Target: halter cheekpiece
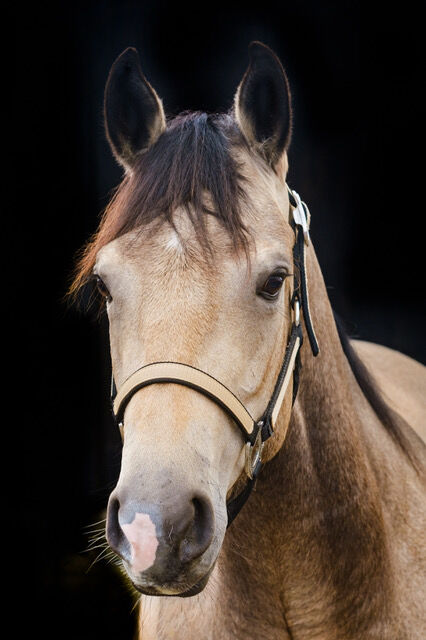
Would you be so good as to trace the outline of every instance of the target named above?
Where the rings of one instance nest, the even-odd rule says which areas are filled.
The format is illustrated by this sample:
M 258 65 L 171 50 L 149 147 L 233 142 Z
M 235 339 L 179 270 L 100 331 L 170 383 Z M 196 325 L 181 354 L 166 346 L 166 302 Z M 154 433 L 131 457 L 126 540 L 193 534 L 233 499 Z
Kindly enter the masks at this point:
M 142 388 L 149 385 L 161 383 L 175 383 L 189 387 L 207 396 L 222 408 L 233 420 L 241 431 L 246 442 L 245 449 L 245 469 L 248 479 L 244 488 L 237 496 L 227 502 L 228 527 L 249 497 L 262 466 L 262 450 L 265 441 L 273 435 L 278 417 L 288 386 L 293 374 L 293 405 L 297 394 L 300 363 L 300 351 L 303 341 L 303 335 L 300 314 L 302 310 L 306 330 L 314 357 L 318 355 L 319 349 L 310 314 L 305 261 L 305 247 L 310 244 L 309 230 L 310 216 L 308 208 L 295 191 L 288 188 L 292 216 L 291 223 L 296 237 L 293 249 L 294 273 L 294 287 L 291 301 L 292 313 L 292 325 L 281 368 L 268 404 L 260 418 L 254 419 L 246 408 L 233 392 L 211 375 L 190 365 L 177 362 L 156 362 L 145 365 L 134 372 L 117 391 L 113 377 L 111 385 L 111 395 L 114 417 L 122 430 L 125 410 L 133 395 Z

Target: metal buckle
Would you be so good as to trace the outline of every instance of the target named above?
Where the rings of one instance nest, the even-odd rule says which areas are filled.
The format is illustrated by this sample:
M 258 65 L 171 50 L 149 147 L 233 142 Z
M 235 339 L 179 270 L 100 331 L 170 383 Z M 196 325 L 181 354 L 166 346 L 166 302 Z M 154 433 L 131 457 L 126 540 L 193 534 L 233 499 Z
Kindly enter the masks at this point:
M 293 217 L 295 224 L 302 227 L 304 236 L 305 243 L 308 247 L 310 243 L 309 227 L 310 221 L 310 215 L 309 210 L 306 204 L 302 202 L 300 196 L 296 191 L 292 190 L 292 194 L 297 203 L 297 207 L 293 208 Z
M 253 445 L 249 442 L 246 443 L 245 450 L 245 471 L 248 477 L 252 479 L 257 466 L 261 461 L 261 456 L 264 444 L 262 440 L 262 430 L 263 422 L 258 422 L 259 427 L 256 439 Z
M 294 324 L 297 326 L 299 326 L 300 322 L 300 304 L 298 298 L 296 298 L 294 302 L 293 310 L 294 312 Z

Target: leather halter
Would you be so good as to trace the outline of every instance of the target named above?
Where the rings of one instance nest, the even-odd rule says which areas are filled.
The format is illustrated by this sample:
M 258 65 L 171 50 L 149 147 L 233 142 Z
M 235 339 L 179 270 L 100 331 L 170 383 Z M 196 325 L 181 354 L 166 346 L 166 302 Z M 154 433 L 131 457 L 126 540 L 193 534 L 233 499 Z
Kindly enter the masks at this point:
M 314 357 L 319 354 L 319 349 L 310 315 L 305 262 L 305 246 L 310 243 L 309 232 L 310 213 L 296 192 L 287 187 L 292 208 L 292 224 L 296 237 L 293 254 L 295 270 L 293 295 L 291 300 L 292 312 L 292 325 L 281 368 L 273 391 L 267 406 L 260 418 L 254 419 L 239 399 L 221 382 L 206 372 L 184 363 L 167 361 L 150 363 L 136 370 L 123 384 L 117 392 L 113 378 L 111 388 L 111 395 L 114 417 L 122 431 L 125 410 L 129 402 L 137 391 L 148 385 L 162 383 L 174 383 L 189 387 L 207 396 L 222 408 L 233 420 L 240 429 L 245 440 L 246 461 L 245 468 L 248 479 L 244 488 L 235 498 L 227 502 L 228 527 L 248 498 L 262 466 L 261 454 L 264 442 L 273 435 L 277 419 L 291 379 L 293 374 L 293 404 L 297 393 L 300 361 L 299 352 L 303 342 L 303 334 L 300 322 L 300 310 L 302 310 L 306 329 Z

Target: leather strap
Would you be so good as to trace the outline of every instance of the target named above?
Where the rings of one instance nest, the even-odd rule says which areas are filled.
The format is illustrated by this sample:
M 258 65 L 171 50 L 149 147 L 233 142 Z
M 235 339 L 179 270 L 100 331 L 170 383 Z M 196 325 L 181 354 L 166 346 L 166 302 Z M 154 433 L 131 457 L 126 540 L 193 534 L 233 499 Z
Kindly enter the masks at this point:
M 182 363 L 167 361 L 152 363 L 140 368 L 127 379 L 120 388 L 113 402 L 113 410 L 118 422 L 122 422 L 126 407 L 134 394 L 140 389 L 151 384 L 162 383 L 174 383 L 184 385 L 200 392 L 213 400 L 232 417 L 241 430 L 246 440 L 253 444 L 257 434 L 256 423 L 248 411 L 236 396 L 223 384 L 209 374 L 192 366 Z
M 300 323 L 294 322 L 284 357 L 282 366 L 278 376 L 276 384 L 267 407 L 261 419 L 263 423 L 262 428 L 262 440 L 265 441 L 273 435 L 276 424 L 285 395 L 292 375 L 298 363 L 297 357 L 301 346 L 303 342 L 303 335 Z M 296 395 L 294 392 L 292 401 L 294 405 Z
M 295 286 L 295 293 L 300 297 L 301 307 L 312 352 L 315 358 L 319 353 L 319 346 L 313 326 L 310 310 L 307 278 L 305 245 L 309 245 L 310 241 L 309 230 L 310 214 L 306 204 L 302 202 L 297 192 L 287 187 L 288 190 L 290 203 L 293 207 L 292 216 L 292 224 L 295 229 L 296 235 L 296 240 L 293 251 L 294 261 L 299 270 L 300 276 L 298 286 Z
M 227 514 L 228 518 L 227 527 L 228 528 L 240 511 L 248 499 L 253 489 L 255 488 L 257 477 L 262 467 L 262 464 L 259 459 L 258 468 L 254 470 L 252 477 L 248 479 L 243 490 L 235 497 L 227 502 Z

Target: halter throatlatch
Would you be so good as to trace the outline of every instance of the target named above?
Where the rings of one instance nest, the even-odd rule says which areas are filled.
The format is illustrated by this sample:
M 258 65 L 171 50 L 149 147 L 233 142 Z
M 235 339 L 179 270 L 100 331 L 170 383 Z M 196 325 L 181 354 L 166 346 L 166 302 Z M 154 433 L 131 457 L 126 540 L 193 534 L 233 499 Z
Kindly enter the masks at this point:
M 243 490 L 234 498 L 227 502 L 228 526 L 239 512 L 249 496 L 262 466 L 261 456 L 264 443 L 273 434 L 283 401 L 290 382 L 293 375 L 293 404 L 297 394 L 300 360 L 299 352 L 303 342 L 303 334 L 300 319 L 300 310 L 302 310 L 306 329 L 313 355 L 318 356 L 319 349 L 310 314 L 305 259 L 305 245 L 310 245 L 309 226 L 310 218 L 309 211 L 296 192 L 288 188 L 290 203 L 292 207 L 292 226 L 295 232 L 296 239 L 293 249 L 293 258 L 295 267 L 293 296 L 291 301 L 292 311 L 292 325 L 281 368 L 276 381 L 275 386 L 265 411 L 259 419 L 254 419 L 246 408 L 233 392 L 211 375 L 190 365 L 177 362 L 154 362 L 140 368 L 128 378 L 117 392 L 113 379 L 111 390 L 114 417 L 122 430 L 125 410 L 131 399 L 138 390 L 151 384 L 166 383 L 180 384 L 191 388 L 207 396 L 222 408 L 233 420 L 239 428 L 246 442 L 245 449 L 245 470 L 248 480 Z

